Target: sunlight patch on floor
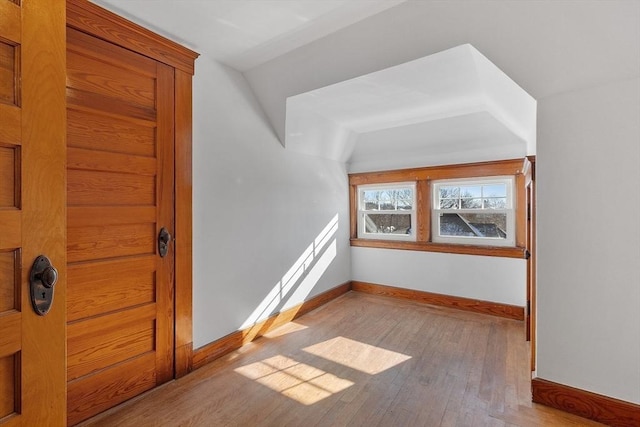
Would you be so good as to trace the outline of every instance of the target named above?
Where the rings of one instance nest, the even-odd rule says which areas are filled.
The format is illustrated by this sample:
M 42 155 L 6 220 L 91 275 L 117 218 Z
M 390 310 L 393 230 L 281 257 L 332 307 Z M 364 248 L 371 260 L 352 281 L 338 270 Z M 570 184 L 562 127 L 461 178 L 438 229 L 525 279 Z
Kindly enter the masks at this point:
M 354 383 L 314 367 L 281 355 L 278 355 L 267 359 L 237 368 L 236 372 L 304 405 L 311 405 L 353 385 Z
M 371 375 L 377 374 L 393 367 L 411 358 L 411 356 L 374 346 L 340 336 L 302 349 L 306 352 L 314 355 Z

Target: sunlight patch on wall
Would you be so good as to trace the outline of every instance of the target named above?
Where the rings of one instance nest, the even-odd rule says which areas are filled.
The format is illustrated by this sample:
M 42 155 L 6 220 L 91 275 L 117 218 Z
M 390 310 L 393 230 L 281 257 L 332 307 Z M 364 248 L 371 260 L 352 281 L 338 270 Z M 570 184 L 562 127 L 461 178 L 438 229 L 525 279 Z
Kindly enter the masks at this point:
M 311 405 L 324 399 L 353 385 L 354 383 L 309 365 L 281 355 L 273 357 L 235 369 L 236 372 L 304 405 Z
M 241 326 L 240 329 L 248 328 L 280 309 L 285 308 L 288 303 L 304 300 L 318 282 L 337 254 L 337 245 L 334 237 L 339 226 L 337 213 L 303 252 Z
M 337 337 L 302 349 L 306 352 L 343 365 L 362 372 L 373 375 L 380 373 L 410 359 L 411 356 L 378 347 L 343 337 Z

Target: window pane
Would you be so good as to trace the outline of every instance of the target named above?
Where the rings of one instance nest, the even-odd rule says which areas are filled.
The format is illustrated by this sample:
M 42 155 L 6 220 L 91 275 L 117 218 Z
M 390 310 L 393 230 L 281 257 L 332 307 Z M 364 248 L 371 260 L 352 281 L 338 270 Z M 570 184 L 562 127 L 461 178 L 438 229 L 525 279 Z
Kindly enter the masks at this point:
M 462 198 L 461 201 L 461 205 L 460 205 L 462 209 L 481 209 L 482 207 L 482 199 L 480 198 Z
M 367 210 L 384 210 L 388 211 L 397 210 L 413 210 L 413 190 L 410 188 L 401 188 L 399 189 L 391 189 L 369 190 L 363 191 L 364 209 Z
M 507 217 L 506 213 L 473 213 L 469 214 L 461 213 L 442 213 L 440 216 L 440 236 L 460 236 L 486 238 L 494 238 L 507 239 L 506 228 Z
M 463 198 L 480 198 L 482 197 L 481 186 L 463 186 L 461 187 L 460 188 L 460 196 Z
M 486 198 L 484 201 L 484 208 L 487 209 L 506 209 L 507 207 L 507 198 L 497 197 L 495 198 Z
M 507 192 L 506 184 L 493 184 L 489 185 L 483 185 L 483 197 L 501 197 L 506 198 Z
M 460 190 L 459 187 L 449 186 L 441 186 L 439 189 L 439 195 L 440 199 L 458 199 L 460 194 Z
M 365 233 L 386 234 L 401 234 L 406 235 L 411 234 L 411 214 L 374 214 L 369 213 L 364 214 L 365 228 Z
M 440 202 L 440 209 L 457 209 L 458 207 L 458 199 L 441 199 Z

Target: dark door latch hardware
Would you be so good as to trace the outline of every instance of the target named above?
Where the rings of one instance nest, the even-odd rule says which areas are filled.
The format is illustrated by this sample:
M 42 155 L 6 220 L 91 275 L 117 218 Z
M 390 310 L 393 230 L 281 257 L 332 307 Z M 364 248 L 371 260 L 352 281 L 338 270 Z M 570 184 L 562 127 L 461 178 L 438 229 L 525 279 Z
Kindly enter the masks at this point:
M 167 254 L 169 246 L 169 243 L 171 239 L 171 235 L 165 227 L 162 227 L 158 235 L 158 249 L 160 257 L 165 257 Z
M 43 316 L 49 312 L 53 301 L 54 291 L 54 286 L 58 279 L 58 271 L 51 263 L 47 256 L 41 255 L 36 258 L 30 272 L 30 291 L 32 306 L 37 314 Z

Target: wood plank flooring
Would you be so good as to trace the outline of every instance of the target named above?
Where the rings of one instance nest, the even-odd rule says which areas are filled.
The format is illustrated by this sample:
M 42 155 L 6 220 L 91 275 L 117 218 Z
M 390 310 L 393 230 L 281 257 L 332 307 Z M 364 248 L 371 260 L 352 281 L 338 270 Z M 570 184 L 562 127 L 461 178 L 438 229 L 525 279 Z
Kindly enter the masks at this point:
M 192 373 L 89 420 L 84 426 L 451 426 L 596 426 L 600 424 L 540 405 L 531 403 L 528 345 L 525 341 L 523 322 L 355 292 L 350 292 L 326 305 L 273 331 L 255 342 Z

